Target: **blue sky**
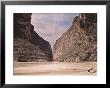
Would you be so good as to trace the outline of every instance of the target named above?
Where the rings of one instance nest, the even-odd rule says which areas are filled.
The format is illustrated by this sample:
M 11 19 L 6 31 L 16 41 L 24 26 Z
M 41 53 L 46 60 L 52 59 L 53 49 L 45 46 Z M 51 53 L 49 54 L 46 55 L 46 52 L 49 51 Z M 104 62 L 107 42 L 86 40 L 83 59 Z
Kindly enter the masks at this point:
M 50 43 L 52 48 L 53 48 L 53 46 L 57 39 L 61 37 L 60 36 L 68 30 L 72 24 L 73 20 L 75 16 L 80 15 L 77 13 L 40 13 L 42 14 L 38 13 L 34 13 L 33 15 L 32 13 L 32 18 L 31 22 L 34 26 L 34 30 L 42 37 Z

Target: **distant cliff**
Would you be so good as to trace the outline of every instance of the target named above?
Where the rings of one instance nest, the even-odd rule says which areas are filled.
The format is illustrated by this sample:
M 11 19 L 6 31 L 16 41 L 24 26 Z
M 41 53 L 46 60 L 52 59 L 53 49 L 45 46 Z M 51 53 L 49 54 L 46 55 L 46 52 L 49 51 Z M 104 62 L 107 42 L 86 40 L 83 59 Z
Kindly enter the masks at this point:
M 75 62 L 82 61 L 92 61 L 97 60 L 97 14 L 95 13 L 81 13 L 80 15 L 75 17 L 71 26 L 57 41 L 56 39 L 56 42 L 54 46 L 53 53 L 53 59 L 57 61 L 69 61 L 67 62 L 74 61 L 72 62 L 77 61 Z
M 14 13 L 14 61 L 19 61 L 23 62 L 24 60 L 24 62 L 28 61 L 32 62 L 30 61 L 51 61 L 53 57 L 52 56 L 52 52 L 51 47 L 49 43 L 50 42 L 48 42 L 41 37 L 34 31 L 34 27 L 31 23 L 31 15 L 33 14 L 29 13 Z

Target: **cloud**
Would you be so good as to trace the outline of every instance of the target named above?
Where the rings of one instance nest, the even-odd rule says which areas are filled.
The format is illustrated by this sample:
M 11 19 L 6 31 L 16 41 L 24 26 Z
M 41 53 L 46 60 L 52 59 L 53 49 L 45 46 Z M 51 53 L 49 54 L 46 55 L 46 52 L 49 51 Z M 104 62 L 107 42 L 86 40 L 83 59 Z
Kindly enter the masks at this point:
M 53 46 L 55 42 L 62 34 L 68 30 L 71 25 L 73 21 L 73 19 L 76 15 L 80 15 L 79 14 L 71 13 L 44 13 L 42 14 L 38 13 L 34 13 L 33 15 L 32 13 L 32 18 L 31 22 L 34 26 L 35 29 L 34 30 L 42 37 L 50 43 L 52 48 L 53 48 Z

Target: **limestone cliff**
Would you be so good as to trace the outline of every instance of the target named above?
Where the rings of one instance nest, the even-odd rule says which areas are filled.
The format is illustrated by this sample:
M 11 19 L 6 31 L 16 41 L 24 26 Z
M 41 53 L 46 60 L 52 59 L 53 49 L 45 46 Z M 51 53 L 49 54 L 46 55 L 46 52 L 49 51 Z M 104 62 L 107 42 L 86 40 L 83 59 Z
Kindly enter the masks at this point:
M 52 56 L 52 52 L 51 47 L 49 43 L 50 42 L 48 42 L 41 37 L 34 31 L 34 27 L 31 23 L 31 15 L 33 14 L 29 13 L 14 13 L 14 61 L 19 61 L 24 62 L 22 61 L 26 62 L 31 61 L 29 62 L 34 61 L 51 61 L 53 57 Z
M 75 17 L 71 26 L 57 41 L 56 39 L 56 42 L 54 46 L 53 53 L 53 59 L 59 61 L 70 61 L 68 62 L 72 61 L 74 62 L 75 61 L 88 61 L 88 60 L 92 61 L 97 60 L 97 14 L 95 13 L 81 13 L 80 15 Z

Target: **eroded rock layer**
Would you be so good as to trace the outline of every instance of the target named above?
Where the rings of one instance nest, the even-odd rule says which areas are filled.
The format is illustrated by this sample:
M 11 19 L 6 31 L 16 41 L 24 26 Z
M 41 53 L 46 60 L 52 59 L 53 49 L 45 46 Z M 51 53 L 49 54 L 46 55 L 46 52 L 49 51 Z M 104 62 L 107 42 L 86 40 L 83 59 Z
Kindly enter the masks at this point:
M 57 61 L 69 61 L 67 62 L 74 61 L 72 62 L 77 61 L 75 62 L 82 61 L 92 61 L 97 60 L 97 14 L 95 13 L 81 13 L 80 15 L 75 17 L 71 26 L 67 31 L 67 32 L 64 33 L 56 42 L 54 46 L 53 53 L 53 59 Z
M 31 15 L 33 14 L 29 13 L 14 13 L 14 61 L 26 62 L 39 61 L 51 61 L 53 57 L 52 56 L 52 52 L 51 47 L 49 43 L 50 42 L 48 42 L 41 37 L 34 31 L 34 27 L 31 23 Z

